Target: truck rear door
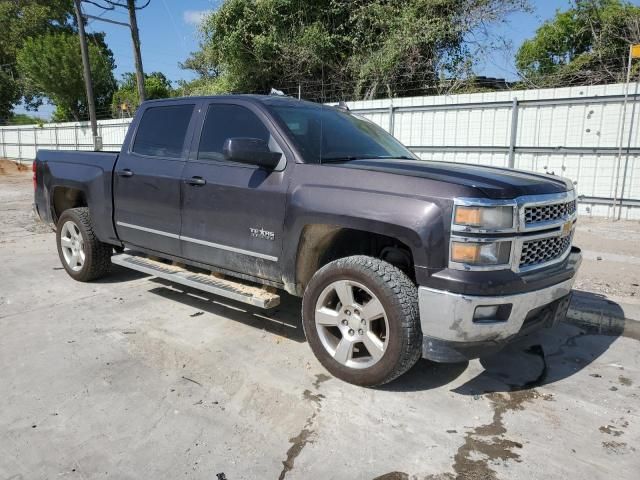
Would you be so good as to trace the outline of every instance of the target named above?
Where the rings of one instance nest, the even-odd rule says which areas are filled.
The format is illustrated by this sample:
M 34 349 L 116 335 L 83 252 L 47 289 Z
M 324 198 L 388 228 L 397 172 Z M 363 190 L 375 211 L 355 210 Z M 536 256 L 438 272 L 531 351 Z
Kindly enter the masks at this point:
M 116 165 L 114 175 L 114 219 L 119 238 L 125 243 L 163 253 L 180 256 L 180 248 L 181 206 L 180 202 L 182 173 L 185 163 L 194 122 L 195 103 L 155 102 L 145 108 L 134 131 L 129 133 Z
M 181 235 L 183 256 L 192 260 L 265 279 L 280 281 L 281 277 L 279 258 L 282 250 L 282 233 L 286 204 L 287 182 L 286 170 L 294 165 L 287 166 L 287 157 L 292 158 L 283 139 L 271 124 L 267 116 L 253 103 L 240 100 L 222 99 L 202 102 L 204 121 L 200 132 L 196 131 L 192 143 L 191 153 L 183 173 L 183 206 Z M 258 138 L 267 141 L 271 150 L 283 153 L 280 163 L 275 170 L 268 170 L 255 166 L 227 161 L 222 153 L 225 140 L 233 137 Z

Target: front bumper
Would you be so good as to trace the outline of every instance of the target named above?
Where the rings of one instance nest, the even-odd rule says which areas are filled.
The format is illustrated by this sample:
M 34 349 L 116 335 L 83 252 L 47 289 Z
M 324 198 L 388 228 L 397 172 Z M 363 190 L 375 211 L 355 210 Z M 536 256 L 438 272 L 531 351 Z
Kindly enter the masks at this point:
M 528 333 L 536 327 L 551 326 L 565 317 L 576 272 L 582 260 L 579 250 L 571 253 L 567 259 L 566 268 L 575 272 L 571 278 L 555 285 L 529 292 L 497 296 L 478 296 L 458 294 L 426 287 L 419 287 L 419 304 L 421 324 L 423 336 L 423 357 L 440 362 L 457 362 L 474 358 L 497 351 L 520 334 Z M 477 307 L 492 307 L 498 305 L 500 314 L 495 319 L 475 318 Z

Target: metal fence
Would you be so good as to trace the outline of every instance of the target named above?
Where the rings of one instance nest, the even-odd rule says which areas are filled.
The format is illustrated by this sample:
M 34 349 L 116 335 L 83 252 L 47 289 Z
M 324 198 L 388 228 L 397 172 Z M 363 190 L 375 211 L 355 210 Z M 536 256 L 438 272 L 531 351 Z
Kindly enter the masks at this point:
M 72 150 L 93 150 L 93 140 L 89 122 L 70 122 L 66 123 L 53 123 L 40 126 L 36 125 L 20 126 L 8 126 L 0 127 L 0 155 L 5 158 L 30 161 L 34 159 L 38 149 Z M 104 150 L 119 150 L 124 140 L 131 118 L 126 119 L 104 120 L 98 120 L 98 133 L 102 138 Z
M 625 84 L 498 92 L 445 96 L 398 98 L 380 100 L 347 102 L 351 110 L 372 120 L 392 133 L 422 158 L 427 159 L 497 166 L 566 176 L 574 180 L 580 199 L 579 211 L 582 215 L 613 216 L 629 219 L 640 219 L 640 132 L 638 119 L 640 96 L 635 85 L 623 116 Z M 32 160 L 38 148 L 92 150 L 92 139 L 88 122 L 0 128 L 0 155 L 9 158 Z M 130 119 L 98 121 L 105 150 L 118 150 L 123 142 Z M 614 203 L 618 208 L 614 213 Z
M 424 159 L 496 166 L 565 176 L 573 180 L 580 196 L 579 214 L 640 219 L 640 132 L 638 119 L 640 98 L 636 85 L 628 98 L 628 106 L 624 107 L 625 84 L 549 89 L 495 92 L 476 94 L 347 102 L 351 110 L 370 119 L 389 131 Z

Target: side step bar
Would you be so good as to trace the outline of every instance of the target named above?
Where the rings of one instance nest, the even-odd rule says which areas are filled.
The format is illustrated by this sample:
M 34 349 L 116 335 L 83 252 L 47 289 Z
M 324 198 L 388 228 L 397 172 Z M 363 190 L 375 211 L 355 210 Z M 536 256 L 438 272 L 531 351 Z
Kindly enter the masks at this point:
M 281 302 L 278 294 L 269 292 L 261 288 L 230 280 L 218 278 L 205 274 L 192 272 L 187 269 L 157 261 L 142 256 L 126 253 L 111 256 L 112 263 L 173 282 L 217 295 L 265 309 L 276 307 Z

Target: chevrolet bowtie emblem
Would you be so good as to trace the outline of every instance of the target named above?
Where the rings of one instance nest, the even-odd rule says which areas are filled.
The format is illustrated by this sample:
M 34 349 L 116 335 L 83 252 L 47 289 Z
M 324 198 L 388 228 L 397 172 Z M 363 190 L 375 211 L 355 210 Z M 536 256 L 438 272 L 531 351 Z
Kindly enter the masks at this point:
M 573 225 L 573 221 L 568 221 L 563 224 L 561 233 L 561 237 L 565 237 L 569 235 L 571 233 Z

